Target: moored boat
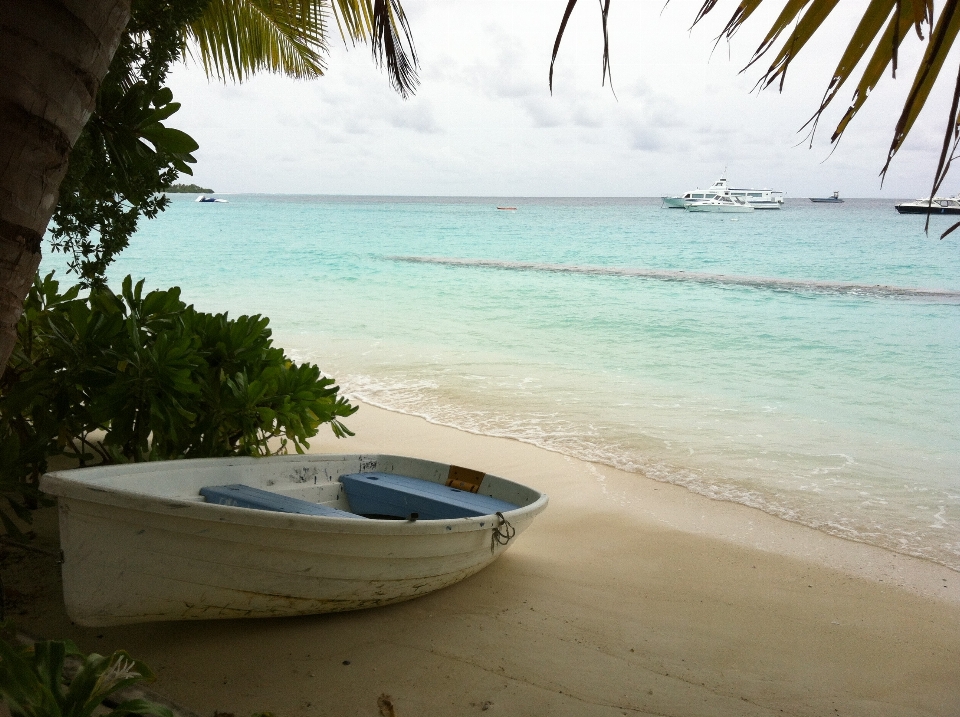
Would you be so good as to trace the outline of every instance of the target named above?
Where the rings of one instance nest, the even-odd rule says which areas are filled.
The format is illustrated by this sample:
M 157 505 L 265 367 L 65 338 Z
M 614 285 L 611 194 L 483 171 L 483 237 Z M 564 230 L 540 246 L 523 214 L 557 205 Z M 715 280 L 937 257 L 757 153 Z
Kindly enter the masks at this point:
M 228 200 L 201 195 L 194 201 L 202 203 L 228 203 Z
M 547 505 L 547 497 L 534 489 L 482 472 L 418 459 L 386 455 L 317 455 L 252 458 L 201 459 L 88 468 L 49 473 L 41 479 L 41 490 L 59 498 L 64 599 L 71 620 L 89 627 L 154 621 L 298 615 L 352 610 L 400 602 L 448 586 L 482 569 L 499 556 Z
M 737 213 L 743 213 L 755 211 L 755 207 L 748 204 L 741 200 L 722 195 L 716 195 L 712 198 L 683 205 L 684 209 L 691 212 Z
M 839 197 L 839 191 L 834 191 L 832 197 L 811 197 L 809 201 L 816 203 L 842 203 L 845 201 Z
M 662 196 L 662 205 L 668 208 L 684 208 L 689 204 L 711 200 L 717 195 L 728 196 L 756 209 L 781 209 L 784 201 L 784 193 L 780 190 L 729 188 L 725 174 L 706 190 L 695 189 L 678 196 Z
M 912 202 L 907 202 L 895 205 L 896 210 L 901 214 L 960 214 L 960 194 L 956 197 L 935 197 L 931 199 L 925 198 L 918 199 Z

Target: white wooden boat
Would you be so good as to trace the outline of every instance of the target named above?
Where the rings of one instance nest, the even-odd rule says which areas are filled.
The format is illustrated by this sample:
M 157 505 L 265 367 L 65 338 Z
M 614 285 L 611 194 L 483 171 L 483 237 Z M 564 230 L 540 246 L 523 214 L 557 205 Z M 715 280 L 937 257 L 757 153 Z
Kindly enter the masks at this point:
M 261 458 L 221 458 L 133 464 L 53 472 L 42 477 L 40 488 L 59 499 L 64 596 L 69 618 L 84 626 L 102 626 L 151 621 L 299 615 L 360 609 L 400 602 L 448 586 L 482 569 L 500 555 L 547 505 L 547 496 L 525 486 L 481 472 L 419 459 L 387 455 L 316 455 Z M 297 513 L 210 503 L 199 493 L 243 491 L 292 504 Z M 370 503 L 387 489 L 394 491 L 390 500 Z M 355 512 L 350 503 L 362 500 L 366 506 Z M 377 487 L 392 481 L 401 487 Z

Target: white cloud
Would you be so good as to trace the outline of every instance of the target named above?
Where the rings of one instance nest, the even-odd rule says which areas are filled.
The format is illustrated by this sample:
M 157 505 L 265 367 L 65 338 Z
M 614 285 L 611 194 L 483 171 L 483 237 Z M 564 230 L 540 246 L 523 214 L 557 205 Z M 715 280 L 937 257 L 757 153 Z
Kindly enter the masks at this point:
M 838 29 L 805 52 L 789 73 L 785 91 L 751 92 L 761 70 L 738 74 L 758 42 L 763 20 L 751 21 L 729 47 L 711 43 L 726 19 L 719 16 L 688 33 L 693 6 L 670 5 L 661 15 L 659 5 L 617 0 L 610 15 L 615 95 L 600 83 L 600 36 L 596 5 L 579 3 L 557 60 L 552 97 L 546 84 L 550 55 L 565 0 L 407 0 L 404 4 L 414 30 L 423 82 L 414 100 L 401 101 L 363 46 L 348 51 L 333 41 L 327 77 L 311 83 L 264 75 L 240 86 L 208 83 L 197 66 L 175 70 L 170 83 L 183 107 L 172 123 L 192 134 L 201 145 L 196 180 L 222 191 L 400 194 L 581 195 L 657 195 L 712 181 L 725 165 L 732 182 L 771 185 L 799 197 L 840 189 L 846 196 L 918 196 L 926 190 L 939 150 L 948 96 L 935 94 L 881 190 L 878 176 L 910 77 L 881 83 L 832 156 L 828 139 L 850 95 L 841 91 L 837 108 L 823 119 L 813 151 L 806 148 L 798 131 L 815 108 L 842 48 L 838 43 L 856 17 L 851 9 L 836 10 Z M 916 60 L 920 46 L 906 47 L 900 66 Z

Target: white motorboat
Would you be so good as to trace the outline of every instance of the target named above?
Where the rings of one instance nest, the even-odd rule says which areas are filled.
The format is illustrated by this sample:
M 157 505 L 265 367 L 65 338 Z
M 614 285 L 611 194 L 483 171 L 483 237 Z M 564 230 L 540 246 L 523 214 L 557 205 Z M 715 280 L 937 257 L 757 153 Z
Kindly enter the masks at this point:
M 753 212 L 756 208 L 740 199 L 720 194 L 718 194 L 713 197 L 708 199 L 694 201 L 683 206 L 685 210 L 693 212 L 739 213 Z
M 925 198 L 918 199 L 912 202 L 907 202 L 895 205 L 897 211 L 901 214 L 960 214 L 960 194 L 956 197 L 935 197 L 931 199 Z
M 778 190 L 766 189 L 749 189 L 729 188 L 725 174 L 707 189 L 703 190 L 699 189 L 689 191 L 679 196 L 662 196 L 662 204 L 668 208 L 684 208 L 688 204 L 710 200 L 718 194 L 740 200 L 756 209 L 780 209 L 784 202 L 784 193 Z
M 201 195 L 194 201 L 202 203 L 228 203 L 228 200 Z
M 494 561 L 547 505 L 547 496 L 531 488 L 482 472 L 418 459 L 387 455 L 315 455 L 254 458 L 201 459 L 95 467 L 50 473 L 41 478 L 41 490 L 59 499 L 64 599 L 70 619 L 87 627 L 155 621 L 300 615 L 360 609 L 404 601 L 456 583 Z

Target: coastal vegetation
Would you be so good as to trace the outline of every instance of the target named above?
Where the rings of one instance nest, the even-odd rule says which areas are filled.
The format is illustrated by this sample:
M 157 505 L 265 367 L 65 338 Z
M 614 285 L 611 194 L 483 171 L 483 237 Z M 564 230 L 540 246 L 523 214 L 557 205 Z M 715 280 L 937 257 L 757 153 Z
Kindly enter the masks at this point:
M 89 717 L 94 714 L 104 717 L 124 717 L 128 715 L 153 715 L 157 717 L 173 717 L 169 708 L 139 697 L 122 699 L 123 690 L 139 683 L 152 681 L 154 676 L 146 665 L 120 650 L 108 656 L 82 653 L 72 641 L 39 640 L 30 645 L 21 644 L 10 624 L 0 623 L 0 697 L 7 706 L 12 717 Z M 102 707 L 107 701 L 111 704 L 107 710 Z
M 170 203 L 165 193 L 182 174 L 191 174 L 197 142 L 166 123 L 181 108 L 165 84 L 169 69 L 189 52 L 212 77 L 241 81 L 261 70 L 307 79 L 324 73 L 331 10 L 344 41 L 370 43 L 375 63 L 385 65 L 392 85 L 405 97 L 417 87 L 416 59 L 406 18 L 397 0 L 305 0 L 293 3 L 264 3 L 257 0 L 142 0 L 136 3 L 108 0 L 86 3 L 80 12 L 67 11 L 58 0 L 44 0 L 14 13 L 6 4 L 0 10 L 5 82 L 0 101 L 17 110 L 0 118 L 0 132 L 9 137 L 0 154 L 0 224 L 0 434 L 0 477 L 14 515 L 26 520 L 39 499 L 35 486 L 51 454 L 74 453 L 80 464 L 215 455 L 257 455 L 303 449 L 322 423 L 329 423 L 337 436 L 349 433 L 339 420 L 355 411 L 315 365 L 296 365 L 271 343 L 267 318 L 202 314 L 180 300 L 178 287 L 145 295 L 127 279 L 119 296 L 106 287 L 106 270 L 133 234 L 141 217 L 153 218 Z M 50 247 L 65 254 L 79 284 L 61 293 L 53 276 L 37 279 L 42 237 L 52 216 Z M 38 87 L 51 94 L 42 117 L 24 97 Z M 17 524 L 0 511 L 7 532 L 18 536 Z M 18 144 L 28 150 L 6 156 Z
M 189 183 L 185 184 L 181 183 L 175 183 L 165 189 L 165 192 L 170 193 L 187 193 L 210 194 L 215 193 L 212 188 L 206 188 L 195 184 Z
M 346 44 L 369 43 L 375 63 L 385 66 L 391 84 L 405 97 L 417 87 L 416 58 L 407 21 L 398 0 L 304 0 L 282 4 L 255 0 L 142 0 L 131 5 L 130 0 L 96 0 L 69 7 L 60 0 L 0 5 L 0 48 L 4 80 L 0 88 L 0 205 L 0 368 L 5 367 L 16 342 L 16 324 L 40 262 L 42 240 L 55 213 L 50 245 L 71 257 L 70 266 L 86 287 L 101 285 L 106 267 L 129 240 L 141 216 L 152 217 L 166 205 L 162 192 L 182 174 L 190 174 L 196 141 L 165 123 L 180 108 L 164 84 L 169 67 L 189 52 L 214 77 L 241 81 L 258 71 L 269 71 L 305 78 L 323 75 L 332 16 Z
M 339 388 L 312 363 L 296 364 L 272 343 L 269 320 L 258 315 L 235 318 L 201 312 L 181 301 L 179 288 L 143 293 L 143 280 L 136 284 L 127 276 L 118 295 L 106 287 L 91 289 L 84 298 L 76 285 L 62 292 L 52 273 L 34 282 L 18 327 L 18 345 L 0 382 L 0 486 L 13 515 L 29 523 L 31 510 L 41 501 L 36 487 L 52 456 L 62 456 L 79 465 L 226 456 L 265 456 L 294 450 L 301 454 L 324 423 L 339 437 L 352 434 L 341 421 L 358 409 L 337 393 Z M 2 511 L 0 517 L 9 536 L 24 538 L 13 517 Z

